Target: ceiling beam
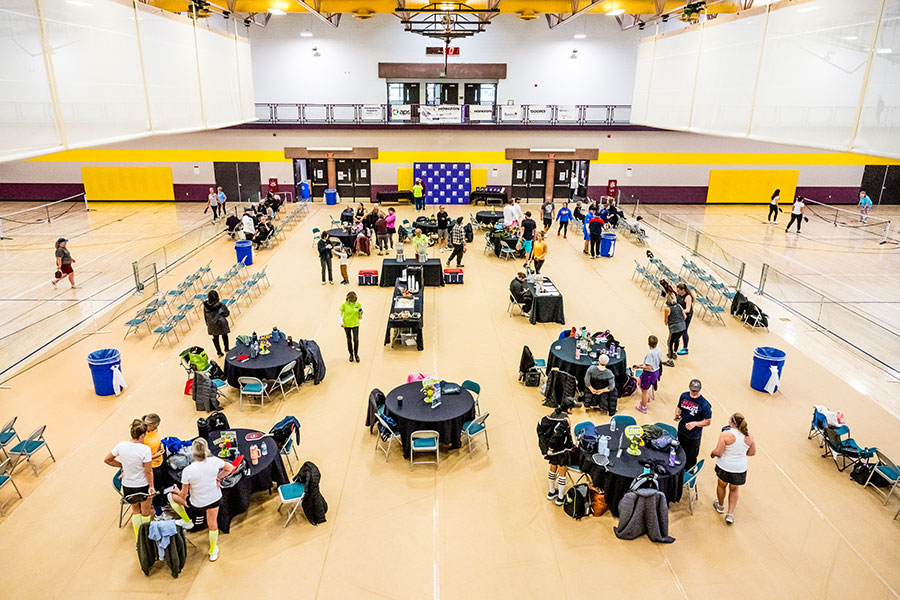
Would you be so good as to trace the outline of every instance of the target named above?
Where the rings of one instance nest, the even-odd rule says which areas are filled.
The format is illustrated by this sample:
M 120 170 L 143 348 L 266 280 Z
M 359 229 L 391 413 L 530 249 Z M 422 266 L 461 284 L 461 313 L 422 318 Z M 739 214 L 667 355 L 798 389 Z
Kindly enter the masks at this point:
M 326 14 L 322 14 L 318 9 L 319 4 L 319 0 L 315 2 L 316 6 L 315 8 L 302 0 L 293 0 L 298 4 L 304 8 L 315 17 L 334 28 L 338 27 L 340 20 L 340 13 L 334 14 L 330 13 Z
M 565 16 L 561 13 L 554 15 L 555 22 L 552 22 L 549 13 L 547 16 L 548 25 L 551 30 L 563 25 L 573 20 L 605 2 L 607 0 L 593 0 L 583 8 L 572 13 L 567 16 Z

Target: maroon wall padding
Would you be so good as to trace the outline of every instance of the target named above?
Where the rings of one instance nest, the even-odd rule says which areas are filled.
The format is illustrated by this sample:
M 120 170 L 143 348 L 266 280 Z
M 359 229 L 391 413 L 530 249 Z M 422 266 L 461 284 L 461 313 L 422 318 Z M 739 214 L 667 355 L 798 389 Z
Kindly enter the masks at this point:
M 798 186 L 796 193 L 800 195 L 825 204 L 847 204 L 854 205 L 859 202 L 859 187 L 818 187 Z
M 82 183 L 8 183 L 0 182 L 0 200 L 7 201 L 38 201 L 48 203 L 84 193 L 84 187 Z
M 642 203 L 653 204 L 706 204 L 708 186 L 629 186 L 619 185 L 621 203 L 629 203 L 632 196 Z M 589 190 L 591 198 L 598 198 L 606 193 L 606 186 L 591 186 Z

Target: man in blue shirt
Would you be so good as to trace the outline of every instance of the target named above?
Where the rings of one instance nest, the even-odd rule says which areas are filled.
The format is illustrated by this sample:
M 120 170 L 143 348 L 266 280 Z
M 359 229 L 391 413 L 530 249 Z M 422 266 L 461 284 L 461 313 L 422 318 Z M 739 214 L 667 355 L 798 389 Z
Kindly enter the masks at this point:
M 861 190 L 859 194 L 859 202 L 861 221 L 863 224 L 867 224 L 868 212 L 872 205 L 872 200 L 868 196 L 865 190 Z
M 689 392 L 682 393 L 676 406 L 675 419 L 678 423 L 678 439 L 679 443 L 685 451 L 686 457 L 685 470 L 692 468 L 697 462 L 702 434 L 702 428 L 711 424 L 711 405 L 700 393 L 703 384 L 697 379 L 691 379 L 689 386 Z

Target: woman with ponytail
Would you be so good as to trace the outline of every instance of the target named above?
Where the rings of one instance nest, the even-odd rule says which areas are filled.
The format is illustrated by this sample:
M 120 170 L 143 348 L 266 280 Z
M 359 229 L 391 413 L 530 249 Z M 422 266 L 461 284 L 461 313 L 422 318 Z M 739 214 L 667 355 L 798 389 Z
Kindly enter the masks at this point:
M 715 510 L 719 513 L 726 513 L 725 522 L 732 525 L 734 521 L 734 513 L 738 502 L 740 486 L 745 484 L 748 465 L 747 457 L 755 455 L 756 451 L 755 441 L 749 433 L 747 421 L 741 413 L 734 413 L 729 420 L 729 425 L 724 428 L 720 434 L 716 447 L 711 453 L 711 458 L 717 459 L 717 464 L 715 470 L 718 478 L 717 487 L 717 497 L 713 505 Z M 725 504 L 726 489 L 728 493 L 727 514 Z
M 121 470 L 121 491 L 123 496 L 132 506 L 132 523 L 135 535 L 137 538 L 141 524 L 151 522 L 151 498 L 156 494 L 153 486 L 152 461 L 152 454 L 149 446 L 144 443 L 145 436 L 147 429 L 145 423 L 139 419 L 135 419 L 130 426 L 130 441 L 122 441 L 105 457 L 105 463 Z

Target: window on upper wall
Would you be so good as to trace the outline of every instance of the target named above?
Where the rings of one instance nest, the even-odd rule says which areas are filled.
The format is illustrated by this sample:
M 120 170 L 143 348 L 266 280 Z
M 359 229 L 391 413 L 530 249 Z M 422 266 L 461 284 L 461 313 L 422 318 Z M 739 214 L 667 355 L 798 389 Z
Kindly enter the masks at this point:
M 399 104 L 403 104 L 403 83 L 388 83 L 388 104 L 392 105 Z
M 465 104 L 472 105 L 492 105 L 496 104 L 497 87 L 497 83 L 465 83 L 464 90 Z

